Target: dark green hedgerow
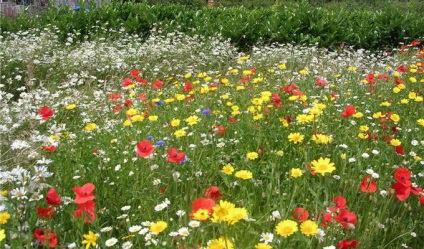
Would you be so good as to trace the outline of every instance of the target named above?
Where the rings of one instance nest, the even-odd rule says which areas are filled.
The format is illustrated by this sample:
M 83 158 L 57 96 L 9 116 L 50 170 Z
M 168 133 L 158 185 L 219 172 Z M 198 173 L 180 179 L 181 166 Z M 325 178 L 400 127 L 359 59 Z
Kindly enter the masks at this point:
M 375 50 L 389 49 L 399 45 L 399 43 L 416 39 L 421 39 L 424 35 L 424 16 L 415 10 L 421 8 L 424 3 L 403 4 L 401 9 L 398 2 L 390 3 L 384 6 L 365 8 L 356 7 L 352 9 L 346 4 L 317 6 L 304 1 L 285 3 L 266 8 L 248 9 L 244 7 L 220 8 L 197 7 L 182 5 L 151 5 L 140 3 L 112 3 L 99 8 L 92 8 L 88 11 L 76 11 L 72 9 L 53 9 L 42 15 L 30 17 L 24 14 L 17 17 L 1 19 L 1 29 L 4 36 L 9 32 L 14 32 L 31 28 L 37 28 L 42 29 L 49 25 L 58 27 L 61 39 L 65 40 L 68 33 L 77 33 L 80 40 L 85 40 L 114 35 L 109 31 L 124 28 L 127 33 L 136 33 L 147 37 L 153 26 L 157 26 L 165 32 L 172 32 L 176 30 L 195 35 L 210 36 L 221 34 L 225 39 L 229 39 L 241 49 L 246 49 L 258 43 L 286 43 L 291 42 L 309 44 L 319 43 L 322 47 L 337 48 L 341 43 L 346 43 L 356 48 Z

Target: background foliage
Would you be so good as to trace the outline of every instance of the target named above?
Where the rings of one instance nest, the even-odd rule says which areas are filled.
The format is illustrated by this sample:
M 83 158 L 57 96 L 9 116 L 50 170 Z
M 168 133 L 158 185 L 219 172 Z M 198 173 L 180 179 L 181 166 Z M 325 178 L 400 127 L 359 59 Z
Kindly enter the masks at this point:
M 150 33 L 152 28 L 157 27 L 166 32 L 178 31 L 191 35 L 215 36 L 219 34 L 228 39 L 240 49 L 247 50 L 256 44 L 285 43 L 316 44 L 320 46 L 335 49 L 345 43 L 357 49 L 361 48 L 373 50 L 386 50 L 398 46 L 400 42 L 408 42 L 414 39 L 420 39 L 424 34 L 424 20 L 422 13 L 424 3 L 420 1 L 396 2 L 384 5 L 382 1 L 370 2 L 366 4 L 362 1 L 351 3 L 343 2 L 303 1 L 299 2 L 277 1 L 271 6 L 259 8 L 257 4 L 248 5 L 246 1 L 241 2 L 235 6 L 228 4 L 224 1 L 217 3 L 225 7 L 210 8 L 205 5 L 199 6 L 196 1 L 175 1 L 182 4 L 174 5 L 172 1 L 147 1 L 143 3 L 121 2 L 114 2 L 99 8 L 89 8 L 85 11 L 78 11 L 68 8 L 53 9 L 42 15 L 29 17 L 25 14 L 15 17 L 1 17 L 1 24 L 2 34 L 35 28 L 42 29 L 53 26 L 59 29 L 61 38 L 64 42 L 69 33 L 77 34 L 78 41 L 92 40 L 101 37 L 110 37 L 110 33 L 103 32 L 103 30 L 124 28 L 126 33 L 140 35 L 146 38 Z M 252 5 L 257 8 L 251 9 Z

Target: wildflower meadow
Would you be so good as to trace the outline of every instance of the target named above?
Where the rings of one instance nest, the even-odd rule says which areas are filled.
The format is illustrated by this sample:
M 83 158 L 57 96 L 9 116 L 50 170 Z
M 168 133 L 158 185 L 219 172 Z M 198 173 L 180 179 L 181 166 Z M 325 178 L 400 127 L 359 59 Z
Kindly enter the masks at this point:
M 162 33 L 161 29 L 155 27 L 147 39 L 119 30 L 105 30 L 120 39 L 99 38 L 88 41 L 75 41 L 75 34 L 69 33 L 65 41 L 60 41 L 56 26 L 10 33 L 1 39 L 0 130 L 0 244 L 2 248 L 204 248 L 208 249 L 333 248 L 423 248 L 424 239 L 424 47 L 419 40 L 409 41 L 390 51 L 379 52 L 350 48 L 327 50 L 316 45 L 274 44 L 253 46 L 249 52 L 241 52 L 228 40 L 218 35 L 213 37 L 191 36 L 177 32 Z

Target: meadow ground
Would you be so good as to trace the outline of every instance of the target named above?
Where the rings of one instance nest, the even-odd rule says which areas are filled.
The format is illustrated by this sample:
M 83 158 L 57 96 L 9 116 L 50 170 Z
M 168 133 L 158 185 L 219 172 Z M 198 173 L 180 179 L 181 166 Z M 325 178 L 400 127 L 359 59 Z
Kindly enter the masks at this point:
M 424 49 L 419 42 L 404 44 L 391 53 L 349 49 L 331 51 L 313 46 L 283 44 L 255 47 L 246 55 L 221 38 L 190 37 L 177 32 L 165 34 L 156 29 L 146 42 L 137 36 L 121 34 L 122 39 L 75 42 L 72 33 L 63 44 L 53 29 L 19 32 L 3 37 L 1 44 L 2 75 L 0 89 L 1 123 L 0 196 L 0 244 L 7 248 L 242 248 L 423 248 L 424 160 Z

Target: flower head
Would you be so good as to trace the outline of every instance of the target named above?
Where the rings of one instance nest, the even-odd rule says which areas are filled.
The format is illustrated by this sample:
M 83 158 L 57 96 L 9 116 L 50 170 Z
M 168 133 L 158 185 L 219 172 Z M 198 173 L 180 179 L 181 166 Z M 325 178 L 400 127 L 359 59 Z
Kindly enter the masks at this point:
M 257 152 L 250 152 L 248 153 L 247 153 L 246 157 L 248 158 L 246 159 L 253 160 L 257 159 L 259 155 L 258 154 Z
M 54 115 L 55 111 L 51 109 L 47 106 L 42 106 L 39 110 L 39 114 L 42 118 L 43 120 L 47 120 Z
M 292 220 L 286 219 L 288 220 L 284 220 L 278 223 L 275 229 L 276 233 L 281 236 L 286 237 L 287 237 L 293 234 L 298 231 L 298 226 L 296 222 Z
M 288 136 L 289 141 L 295 143 L 293 144 L 297 144 L 302 143 L 302 142 L 304 139 L 304 135 L 301 134 L 297 132 L 295 133 L 290 133 Z
M 76 196 L 75 200 L 73 201 L 77 204 L 86 203 L 84 202 L 90 201 L 95 199 L 95 197 L 93 194 L 93 192 L 95 188 L 94 184 L 90 183 L 87 183 L 80 187 L 74 187 L 73 190 L 75 192 Z
M 334 167 L 334 163 L 331 163 L 329 158 L 322 158 L 322 157 L 317 160 L 312 161 L 312 170 L 316 173 L 320 173 L 318 174 L 324 175 L 327 173 L 332 173 L 336 168 Z
M 341 225 L 345 228 L 354 228 L 357 222 L 357 218 L 355 213 L 350 211 L 346 209 L 342 209 L 335 218 L 339 223 Z
M 148 157 L 153 153 L 155 148 L 152 146 L 151 142 L 147 140 L 144 140 L 140 142 L 136 145 L 136 152 L 137 156 L 144 157 L 144 158 Z
M 224 196 L 219 192 L 219 187 L 215 186 L 212 186 L 210 187 L 209 188 L 205 190 L 205 196 L 208 198 L 210 198 L 214 200 L 218 199 Z
M 91 231 L 88 232 L 90 233 L 83 235 L 84 239 L 81 243 L 84 245 L 86 245 L 85 248 L 86 249 L 90 248 L 91 246 L 95 247 L 97 244 L 97 242 L 98 236 Z
M 175 163 L 182 163 L 186 160 L 186 156 L 184 152 L 177 152 L 179 151 L 175 148 L 169 148 L 167 152 L 168 154 L 167 161 Z
M 159 221 L 155 223 L 150 226 L 150 229 L 149 229 L 151 233 L 158 234 L 165 230 L 167 227 L 168 226 L 166 222 L 164 221 Z
M 226 237 L 220 237 L 219 239 L 215 239 L 208 242 L 208 245 L 206 249 L 233 249 L 234 247 L 234 245 L 230 239 Z
M 307 236 L 309 236 L 317 234 L 318 230 L 318 226 L 314 221 L 310 220 L 305 220 L 307 221 L 302 222 L 300 226 L 300 229 L 301 233 Z
M 46 201 L 48 205 L 60 205 L 61 203 L 61 201 L 60 196 L 59 196 L 54 188 L 52 188 L 48 190 L 46 197 Z
M 253 176 L 252 172 L 247 170 L 240 170 L 236 172 L 235 175 L 238 178 L 245 180 L 251 179 Z

